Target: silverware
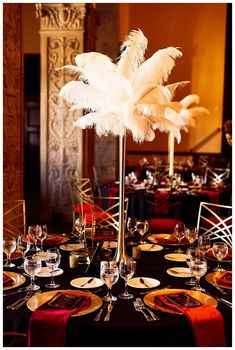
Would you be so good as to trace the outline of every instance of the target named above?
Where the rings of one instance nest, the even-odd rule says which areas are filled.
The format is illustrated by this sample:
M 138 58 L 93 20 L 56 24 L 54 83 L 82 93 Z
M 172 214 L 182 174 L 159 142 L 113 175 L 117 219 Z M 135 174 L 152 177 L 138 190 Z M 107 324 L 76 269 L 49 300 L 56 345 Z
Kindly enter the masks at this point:
M 17 306 L 24 302 L 32 296 L 33 292 L 32 290 L 29 290 L 25 296 L 24 298 L 19 299 L 13 303 L 7 306 L 6 308 L 8 309 L 15 310 Z
M 141 309 L 143 308 L 141 308 L 136 300 L 134 300 L 133 303 L 136 311 L 143 313 L 143 314 L 145 317 L 147 321 L 154 321 L 153 318 L 146 314 L 144 310 Z
M 140 298 L 136 298 L 136 300 L 139 306 L 142 310 L 147 310 L 151 316 L 154 320 L 160 320 L 160 318 L 153 312 L 147 307 L 145 305 L 141 299 Z
M 139 282 L 145 286 L 145 287 L 150 288 L 150 287 L 145 281 L 143 278 L 138 279 L 141 281 Z
M 139 294 L 144 295 L 152 292 L 157 290 L 164 289 L 168 289 L 172 287 L 172 285 L 168 285 L 164 288 L 160 287 L 152 289 L 153 290 L 149 290 L 144 292 L 140 292 Z
M 191 274 L 187 272 L 180 272 L 172 268 L 171 268 L 168 270 L 175 274 L 179 274 L 183 273 L 187 275 L 191 276 Z
M 17 310 L 22 307 L 25 302 L 26 302 L 33 296 L 41 293 L 41 290 L 36 291 L 33 295 L 33 293 L 28 297 L 24 299 L 22 299 L 22 302 L 16 305 L 13 309 L 13 310 Z
M 3 293 L 3 296 L 8 296 L 19 293 L 24 292 L 28 291 L 27 290 L 26 287 L 22 287 L 17 290 L 9 293 Z
M 217 300 L 223 303 L 227 306 L 231 308 L 232 308 L 232 302 L 229 301 L 225 299 L 221 298 L 216 298 Z
M 80 287 L 82 287 L 86 285 L 87 284 L 91 283 L 94 279 L 93 277 L 91 278 L 86 282 L 79 286 Z
M 223 294 L 225 295 L 230 294 L 230 292 L 225 290 L 224 289 L 220 287 L 215 284 L 212 285 Z
M 114 301 L 110 301 L 108 305 L 107 312 L 106 317 L 105 315 L 104 321 L 109 321 L 110 320 L 110 316 L 114 305 Z
M 94 319 L 94 321 L 99 321 L 102 313 L 105 309 L 108 304 L 108 301 L 105 301 L 100 309 Z

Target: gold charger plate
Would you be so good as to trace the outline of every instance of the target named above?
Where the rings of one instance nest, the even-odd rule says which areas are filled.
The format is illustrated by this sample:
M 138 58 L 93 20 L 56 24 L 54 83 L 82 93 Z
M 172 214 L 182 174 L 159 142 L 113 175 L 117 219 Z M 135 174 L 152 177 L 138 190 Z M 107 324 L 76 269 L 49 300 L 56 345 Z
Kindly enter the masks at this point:
M 174 246 L 189 245 L 189 242 L 185 239 L 183 239 L 180 243 L 176 241 L 174 242 L 172 242 L 172 239 L 178 240 L 177 239 L 173 233 L 172 234 L 168 233 L 158 233 L 156 234 L 152 234 L 147 237 L 147 240 L 151 242 L 152 243 L 156 243 L 162 245 L 170 245 Z
M 26 280 L 26 279 L 23 275 L 13 272 L 7 271 L 3 271 L 5 275 L 6 275 L 14 280 L 14 284 L 12 284 L 8 286 L 3 287 L 3 290 L 6 290 L 18 287 L 23 284 Z
M 215 285 L 222 288 L 232 289 L 232 286 L 229 286 L 221 283 L 217 284 L 216 279 L 220 277 L 224 272 L 220 271 L 216 271 L 216 272 L 209 273 L 209 274 L 205 276 L 205 278 L 210 284 Z M 232 273 L 232 271 L 227 271 L 230 272 Z
M 76 294 L 86 295 L 91 297 L 91 304 L 87 309 L 79 311 L 71 316 L 81 316 L 95 311 L 100 308 L 102 304 L 102 300 L 96 295 L 92 293 L 79 290 L 52 290 L 54 291 L 50 291 L 35 295 L 28 300 L 27 303 L 27 307 L 32 311 L 33 311 L 40 305 L 45 302 L 49 300 L 58 292 L 65 292 L 63 293 L 70 292 Z
M 201 302 L 212 306 L 216 308 L 218 304 L 216 300 L 212 297 L 211 296 L 204 293 L 202 293 L 198 291 L 179 289 L 163 289 L 155 291 L 149 293 L 144 297 L 144 301 L 146 305 L 150 306 L 150 307 L 164 312 L 174 314 L 180 314 L 182 313 L 166 308 L 168 307 L 163 307 L 155 304 L 154 301 L 154 297 L 157 295 L 164 295 L 183 292 L 189 295 L 190 295 Z

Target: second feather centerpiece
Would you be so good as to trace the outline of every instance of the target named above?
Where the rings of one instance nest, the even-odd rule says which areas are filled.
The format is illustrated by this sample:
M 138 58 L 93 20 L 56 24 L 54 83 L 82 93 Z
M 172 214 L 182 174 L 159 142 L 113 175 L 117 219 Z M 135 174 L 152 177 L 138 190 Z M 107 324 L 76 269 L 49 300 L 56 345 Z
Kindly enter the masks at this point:
M 189 107 L 194 103 L 199 104 L 199 97 L 193 94 L 187 96 L 179 102 L 173 101 L 176 88 L 185 86 L 189 81 L 183 81 L 167 85 L 165 84 L 175 64 L 175 59 L 182 56 L 181 51 L 173 47 L 169 47 L 155 52 L 149 59 L 145 60 L 144 56 L 147 45 L 147 39 L 141 30 L 133 30 L 126 38 L 120 48 L 120 55 L 116 65 L 108 56 L 95 52 L 78 54 L 75 58 L 76 66 L 68 65 L 58 68 L 79 76 L 79 80 L 68 82 L 60 91 L 60 96 L 73 105 L 71 109 L 75 111 L 83 109 L 89 112 L 76 120 L 75 126 L 84 129 L 94 127 L 99 136 L 111 134 L 119 137 L 119 222 L 118 243 L 114 260 L 119 262 L 122 256 L 126 257 L 124 211 L 125 175 L 126 133 L 131 133 L 135 142 L 152 141 L 155 137 L 155 130 L 171 133 L 179 143 L 181 139 L 180 129 L 187 130 L 188 126 L 194 125 L 194 115 L 209 113 L 204 107 Z

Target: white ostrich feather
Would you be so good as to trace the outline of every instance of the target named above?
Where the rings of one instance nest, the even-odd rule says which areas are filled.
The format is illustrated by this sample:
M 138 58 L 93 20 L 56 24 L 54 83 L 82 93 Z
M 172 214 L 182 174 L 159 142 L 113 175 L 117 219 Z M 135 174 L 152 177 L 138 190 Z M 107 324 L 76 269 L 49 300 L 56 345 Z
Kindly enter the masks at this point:
M 117 63 L 117 68 L 120 73 L 129 80 L 131 81 L 132 77 L 136 70 L 142 63 L 144 60 L 144 54 L 147 47 L 148 41 L 140 29 L 131 31 L 129 35 L 125 39 L 120 48 L 121 54 Z
M 188 108 L 191 104 L 196 103 L 194 104 L 198 104 L 200 99 L 199 100 L 199 96 L 195 94 L 192 94 L 188 95 L 180 101 L 181 105 L 186 108 Z
M 58 95 L 64 98 L 63 99 L 71 103 L 76 105 L 76 109 L 85 108 L 95 110 L 102 110 L 111 108 L 110 102 L 110 98 L 102 91 L 96 87 L 85 84 L 79 81 L 70 81 L 63 86 Z
M 151 83 L 161 84 L 167 80 L 169 75 L 171 71 L 175 65 L 175 58 L 182 56 L 182 52 L 173 47 L 169 47 L 161 50 L 159 50 L 155 53 L 148 59 L 137 69 L 135 77 L 133 81 L 133 86 L 135 87 L 145 83 Z
M 189 109 L 192 114 L 193 117 L 196 117 L 206 115 L 206 116 L 210 114 L 209 110 L 203 107 L 192 107 Z
M 75 75 L 79 75 L 80 73 L 80 71 L 77 66 L 73 65 L 66 65 L 55 69 L 56 71 L 63 70 L 70 74 Z
M 156 86 L 156 87 L 152 89 L 139 100 L 139 103 L 142 104 L 166 104 L 171 101 L 171 96 L 170 92 L 166 87 L 159 85 Z
M 171 98 L 173 99 L 175 95 L 176 90 L 180 88 L 180 89 L 184 87 L 190 83 L 190 81 L 181 81 L 179 82 L 165 85 L 165 87 L 169 90 L 171 94 Z

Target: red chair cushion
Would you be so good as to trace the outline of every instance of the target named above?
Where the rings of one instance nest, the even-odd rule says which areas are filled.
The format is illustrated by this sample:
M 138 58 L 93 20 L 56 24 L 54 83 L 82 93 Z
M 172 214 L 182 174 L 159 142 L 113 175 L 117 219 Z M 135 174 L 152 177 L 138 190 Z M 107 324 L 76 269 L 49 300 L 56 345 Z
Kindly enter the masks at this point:
M 180 224 L 184 223 L 180 220 L 171 218 L 153 218 L 149 220 L 149 230 L 150 232 L 159 233 L 172 233 L 174 230 L 176 224 Z
M 86 217 L 86 221 L 87 225 L 91 225 L 92 223 L 92 216 L 93 214 L 97 224 L 100 221 L 109 217 L 110 217 L 110 214 L 107 212 L 98 210 L 97 212 L 96 207 L 97 206 L 90 204 L 83 204 L 83 209 L 81 204 L 74 208 L 74 214 L 81 214 L 83 211 L 83 213 Z

